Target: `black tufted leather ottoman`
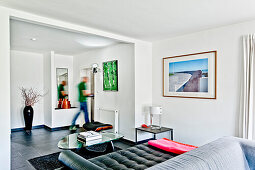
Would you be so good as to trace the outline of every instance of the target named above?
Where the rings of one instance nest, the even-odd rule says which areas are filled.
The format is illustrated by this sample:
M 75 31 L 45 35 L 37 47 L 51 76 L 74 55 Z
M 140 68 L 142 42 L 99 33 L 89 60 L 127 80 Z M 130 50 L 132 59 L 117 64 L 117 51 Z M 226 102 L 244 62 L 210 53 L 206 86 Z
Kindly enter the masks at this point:
M 66 165 L 73 169 L 95 169 L 120 170 L 129 169 L 140 170 L 148 168 L 157 164 L 163 162 L 176 156 L 178 155 L 172 153 L 166 152 L 151 146 L 147 144 L 141 144 L 129 148 L 125 150 L 122 150 L 97 157 L 87 160 L 81 157 L 76 157 L 79 155 L 73 155 L 74 153 L 70 153 L 65 151 L 60 154 L 59 159 L 62 162 Z
M 145 169 L 152 166 L 165 161 L 175 156 L 177 156 L 176 155 L 168 153 L 165 152 L 165 153 L 155 148 L 150 146 L 147 144 L 142 144 L 126 149 L 127 150 L 122 150 L 94 158 L 88 160 L 95 164 L 104 169 L 111 169 L 115 170 L 124 169 L 131 169 L 140 170 Z

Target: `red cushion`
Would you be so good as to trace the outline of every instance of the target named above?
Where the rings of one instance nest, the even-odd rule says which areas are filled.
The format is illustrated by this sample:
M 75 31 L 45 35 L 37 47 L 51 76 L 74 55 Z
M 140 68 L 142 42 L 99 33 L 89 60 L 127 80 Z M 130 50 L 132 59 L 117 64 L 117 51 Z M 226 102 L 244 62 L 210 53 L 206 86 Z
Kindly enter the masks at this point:
M 197 148 L 197 146 L 194 146 L 190 145 L 177 142 L 170 140 L 166 138 L 162 138 L 164 139 L 152 140 L 151 140 L 147 143 L 150 145 L 163 150 L 174 153 L 179 154 L 181 154 L 191 150 Z

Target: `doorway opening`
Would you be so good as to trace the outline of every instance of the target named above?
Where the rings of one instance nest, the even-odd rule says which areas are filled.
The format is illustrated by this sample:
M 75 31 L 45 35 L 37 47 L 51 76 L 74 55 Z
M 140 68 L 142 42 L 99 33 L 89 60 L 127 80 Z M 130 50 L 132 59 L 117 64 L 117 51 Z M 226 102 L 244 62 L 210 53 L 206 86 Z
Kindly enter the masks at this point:
M 93 92 L 95 96 L 94 101 L 94 107 L 91 109 L 91 98 L 88 99 L 88 105 L 89 115 L 91 115 L 91 110 L 94 110 L 95 119 L 111 123 L 116 127 L 117 125 L 118 132 L 124 134 L 128 132 L 127 125 L 134 120 L 129 118 L 129 114 L 134 112 L 134 44 L 91 34 L 75 32 L 68 30 L 52 27 L 36 23 L 23 21 L 15 19 L 10 19 L 11 41 L 11 124 L 11 128 L 12 132 L 11 136 L 12 148 L 12 156 L 24 160 L 25 163 L 32 158 L 59 152 L 58 143 L 64 136 L 69 134 L 69 128 L 76 113 L 79 112 L 78 90 L 77 86 L 83 76 L 82 69 L 89 68 L 94 64 L 98 64 L 99 71 L 95 78 Z M 25 103 L 21 95 L 21 88 L 28 89 L 32 89 L 42 95 L 39 101 L 33 105 L 32 129 L 31 134 L 25 133 L 24 129 L 26 126 L 24 115 L 24 111 Z M 119 87 L 119 91 L 105 91 L 103 87 L 103 63 L 114 60 L 118 60 L 119 65 L 118 69 Z M 59 91 L 64 91 L 63 96 L 70 102 L 66 108 L 59 107 L 59 101 L 60 95 Z M 76 122 L 77 126 L 81 127 L 84 123 L 84 117 L 82 113 Z M 91 75 L 90 78 L 88 91 L 91 92 Z M 116 114 L 110 110 L 118 110 L 118 117 L 116 120 Z M 62 82 L 66 82 L 63 84 L 63 90 L 58 90 Z M 25 166 L 22 164 L 18 165 L 12 163 L 13 166 Z

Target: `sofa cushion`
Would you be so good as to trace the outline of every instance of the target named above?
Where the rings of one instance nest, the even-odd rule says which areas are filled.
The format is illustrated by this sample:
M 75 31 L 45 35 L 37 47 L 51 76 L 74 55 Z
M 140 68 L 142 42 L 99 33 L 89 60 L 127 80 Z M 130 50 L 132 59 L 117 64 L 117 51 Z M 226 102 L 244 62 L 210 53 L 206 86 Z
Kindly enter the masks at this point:
M 239 142 L 238 142 L 232 138 L 222 138 L 202 146 L 191 151 L 185 153 L 174 158 L 149 168 L 151 170 L 161 170 L 166 169 L 173 170 L 231 170 L 246 170 L 250 169 L 248 163 L 244 154 L 241 146 Z
M 151 140 L 149 141 L 148 144 L 157 148 L 164 150 L 168 152 L 170 152 L 178 154 L 182 154 L 186 152 L 194 149 L 197 148 L 196 146 L 185 144 L 174 141 L 171 140 L 166 138 L 161 138 L 163 139 Z
M 89 123 L 85 123 L 83 126 L 83 128 L 87 130 L 88 131 L 94 131 L 98 132 L 104 130 L 111 129 L 114 127 L 110 124 L 106 124 L 99 122 L 87 122 Z
M 152 166 L 165 161 L 176 156 L 176 154 L 170 153 L 165 152 L 158 149 L 147 144 L 141 144 L 124 150 L 122 150 L 105 155 L 90 159 L 88 160 L 91 162 L 104 169 L 117 169 L 115 170 L 124 169 L 134 169 L 136 170 L 145 169 Z

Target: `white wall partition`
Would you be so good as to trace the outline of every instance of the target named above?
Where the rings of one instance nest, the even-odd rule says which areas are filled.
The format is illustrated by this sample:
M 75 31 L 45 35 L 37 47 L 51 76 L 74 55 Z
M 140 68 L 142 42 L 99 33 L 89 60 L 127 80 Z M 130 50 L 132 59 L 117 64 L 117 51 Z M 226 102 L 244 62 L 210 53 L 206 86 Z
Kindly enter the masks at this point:
M 63 55 L 57 54 L 53 51 L 50 52 L 44 55 L 44 87 L 48 92 L 44 98 L 44 120 L 45 120 L 43 124 L 51 128 L 55 128 L 67 126 L 71 125 L 71 122 L 76 112 L 77 113 L 78 112 L 78 108 L 65 109 L 56 109 L 57 107 L 57 88 L 56 69 L 59 68 L 67 68 L 68 70 L 68 85 L 69 99 L 73 108 L 74 104 L 73 83 L 73 56 Z M 79 123 L 78 120 L 77 123 Z
M 148 114 L 149 116 L 148 108 L 152 103 L 152 75 L 152 64 L 153 66 L 152 59 L 152 46 L 149 44 L 136 44 L 135 47 L 135 99 L 135 126 L 137 127 L 144 123 L 149 123 L 148 120 Z
M 59 68 L 67 68 L 68 70 L 68 92 L 69 96 L 68 97 L 72 107 L 76 101 L 74 95 L 73 89 L 74 91 L 73 82 L 73 56 L 64 55 L 56 54 L 52 51 L 52 64 L 51 62 L 52 68 L 51 74 L 52 80 L 51 84 L 52 94 L 52 123 L 51 128 L 53 128 L 72 125 L 71 124 L 72 120 L 74 116 L 78 111 L 80 109 L 76 108 L 66 109 L 62 109 L 56 110 L 57 104 L 57 88 L 56 69 Z M 79 123 L 79 120 L 77 120 L 77 123 Z
M 53 110 L 52 103 L 52 92 L 51 85 L 52 79 L 51 75 L 50 77 L 52 68 L 51 63 L 51 57 L 53 52 L 49 52 L 44 54 L 43 63 L 44 71 L 44 79 L 43 84 L 44 82 L 44 88 L 47 92 L 47 93 L 44 97 L 44 125 L 51 127 L 52 125 L 52 108 Z

